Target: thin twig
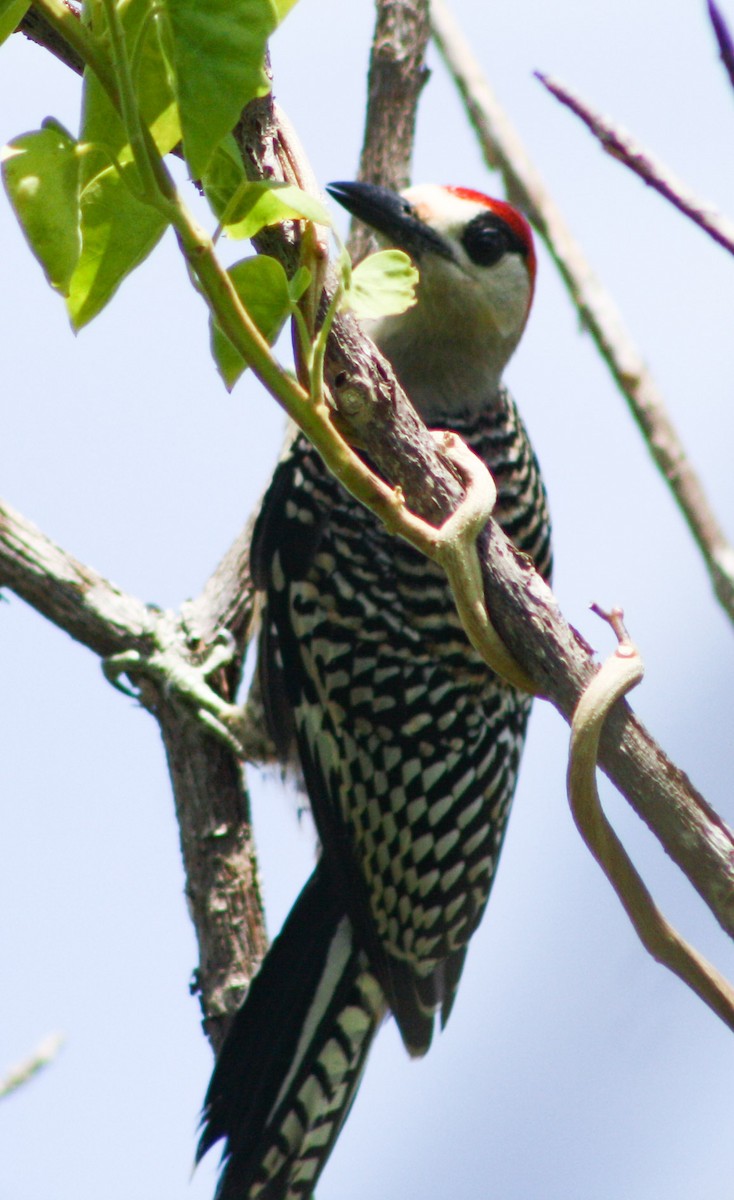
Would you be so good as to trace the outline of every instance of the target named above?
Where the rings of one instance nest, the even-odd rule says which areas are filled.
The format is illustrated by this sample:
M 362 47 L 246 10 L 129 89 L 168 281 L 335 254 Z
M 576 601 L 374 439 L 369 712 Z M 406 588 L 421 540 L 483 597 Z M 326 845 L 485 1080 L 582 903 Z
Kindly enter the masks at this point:
M 711 577 L 715 593 L 730 618 L 734 622 L 734 550 L 726 538 L 669 415 L 659 389 L 626 328 L 612 298 L 594 274 L 509 119 L 495 97 L 464 36 L 442 0 L 432 0 L 432 34 L 461 95 L 489 167 L 501 171 L 509 199 L 527 213 L 547 245 L 575 305 L 630 408 L 654 460 L 665 479 L 695 539 Z
M 54 1060 L 57 1056 L 63 1044 L 64 1038 L 59 1034 L 51 1034 L 42 1041 L 27 1059 L 9 1069 L 0 1080 L 0 1099 L 7 1097 L 26 1083 Z
M 551 94 L 581 119 L 600 144 L 603 150 L 625 165 L 730 253 L 734 254 L 734 223 L 719 215 L 711 205 L 699 199 L 663 164 L 637 143 L 632 136 L 594 112 L 589 106 L 568 88 L 546 74 L 535 72 L 536 77 Z
M 708 10 L 717 40 L 721 59 L 728 74 L 732 87 L 734 87 L 734 40 L 722 14 L 713 0 L 708 0 Z
M 621 609 L 606 613 L 596 605 L 593 610 L 611 625 L 618 639 L 617 651 L 607 659 L 582 696 L 573 718 L 570 743 L 567 782 L 568 797 L 576 825 L 587 846 L 611 883 L 641 941 L 651 956 L 678 976 L 734 1031 L 734 989 L 725 977 L 682 937 L 661 913 L 606 816 L 601 804 L 596 784 L 597 755 L 601 730 L 614 704 L 641 681 L 644 669 L 639 653 L 626 632 Z

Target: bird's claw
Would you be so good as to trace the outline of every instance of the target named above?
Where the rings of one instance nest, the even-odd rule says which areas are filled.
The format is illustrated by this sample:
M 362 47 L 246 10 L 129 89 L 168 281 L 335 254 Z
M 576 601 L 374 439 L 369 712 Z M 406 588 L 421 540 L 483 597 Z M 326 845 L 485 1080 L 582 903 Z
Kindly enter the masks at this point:
M 243 747 L 237 733 L 237 727 L 242 718 L 241 708 L 226 701 L 206 682 L 211 675 L 231 662 L 236 648 L 234 639 L 229 631 L 222 629 L 203 661 L 197 665 L 186 658 L 178 639 L 160 639 L 158 646 L 147 656 L 136 650 L 130 650 L 108 657 L 102 664 L 105 677 L 120 692 L 142 702 L 142 690 L 137 681 L 138 677 L 156 683 L 165 696 L 182 702 L 193 711 L 200 722 L 238 757 L 242 757 Z

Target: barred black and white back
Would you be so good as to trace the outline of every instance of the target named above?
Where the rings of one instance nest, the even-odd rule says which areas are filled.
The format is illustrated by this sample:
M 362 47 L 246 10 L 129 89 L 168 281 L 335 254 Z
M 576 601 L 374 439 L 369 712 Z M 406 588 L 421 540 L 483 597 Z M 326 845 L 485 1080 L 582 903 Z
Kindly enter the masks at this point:
M 273 478 L 253 544 L 258 581 L 268 588 L 260 661 L 271 729 L 285 754 L 293 736 L 324 850 L 319 866 L 257 976 L 229 1039 L 240 1051 L 215 1073 L 207 1100 L 200 1155 L 221 1136 L 229 1138 L 218 1200 L 308 1196 L 351 1103 L 374 1031 L 389 1006 L 411 1054 L 424 1054 L 430 1043 L 436 1009 L 448 1019 L 470 937 L 482 915 L 494 875 L 516 780 L 530 701 L 495 678 L 471 648 L 461 628 L 442 570 L 393 537 L 328 474 L 313 448 L 300 436 Z M 453 427 L 489 465 L 498 487 L 497 518 L 520 550 L 532 555 L 542 575 L 550 574 L 549 519 L 538 468 L 514 405 L 503 392 L 502 403 L 469 426 L 454 418 Z M 278 1041 L 291 1022 L 294 1030 L 273 1074 L 284 1082 L 255 1112 L 246 1098 L 263 1066 L 264 1040 Z M 313 967 L 321 946 L 320 992 L 305 1015 L 288 1001 L 288 1021 L 274 1003 L 304 970 L 299 954 Z M 270 997 L 256 1013 L 259 989 Z M 248 1021 L 257 1027 L 251 1037 L 242 1033 Z M 304 994 L 319 993 L 310 980 Z

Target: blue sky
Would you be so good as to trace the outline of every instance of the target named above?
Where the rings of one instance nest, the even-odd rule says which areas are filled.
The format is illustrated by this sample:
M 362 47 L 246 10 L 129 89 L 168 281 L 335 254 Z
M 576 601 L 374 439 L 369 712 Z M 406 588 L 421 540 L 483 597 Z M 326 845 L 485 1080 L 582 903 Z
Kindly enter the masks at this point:
M 604 878 L 577 838 L 564 797 L 566 727 L 548 706 L 537 705 L 499 876 L 485 920 L 474 941 L 451 1023 L 422 1063 L 409 1063 L 391 1025 L 378 1038 L 358 1101 L 319 1187 L 319 1200 L 490 1196 L 508 1200 L 731 1200 L 732 1036 L 681 984 L 643 954 Z M 188 983 L 196 962 L 164 758 L 153 721 L 105 683 L 97 661 L 11 596 L 0 608 L 0 785 L 5 820 L 0 856 L 1 963 L 0 1070 L 23 1057 L 48 1031 L 63 1031 L 66 1043 L 55 1065 L 1 1108 L 0 1200 L 203 1200 L 213 1192 L 214 1161 L 189 1178 L 197 1116 L 211 1064 Z M 168 238 L 98 320 L 76 338 L 1 201 L 3 393 L 0 493 L 68 550 L 144 600 L 171 607 L 197 593 L 266 484 L 281 438 L 281 413 L 249 380 L 227 396 L 210 362 L 205 314 Z M 701 2 L 523 0 L 491 10 L 474 0 L 457 0 L 455 12 L 549 185 L 644 351 L 723 521 L 733 536 L 732 260 L 608 158 L 531 77 L 535 68 L 553 73 L 629 128 L 707 199 L 734 214 L 732 101 Z M 556 591 L 565 613 L 603 653 L 611 640 L 586 606 L 621 602 L 648 669 L 633 704 L 654 734 L 723 815 L 734 821 L 730 782 L 733 633 L 713 600 L 703 567 L 618 395 L 582 330 L 543 252 L 534 314 L 508 376 L 546 473 L 556 531 Z M 297 128 L 321 182 L 353 177 L 359 149 L 372 5 L 301 0 L 272 44 L 277 96 Z M 313 835 L 277 776 L 251 775 L 269 928 L 275 932 L 313 859 Z M 51 113 L 73 129 L 78 121 L 78 82 L 39 50 L 16 38 L 1 52 L 0 141 L 36 127 Z M 496 191 L 435 54 L 419 122 L 414 178 Z M 664 909 L 732 978 L 734 954 L 708 913 L 637 820 L 603 785 L 605 802 Z

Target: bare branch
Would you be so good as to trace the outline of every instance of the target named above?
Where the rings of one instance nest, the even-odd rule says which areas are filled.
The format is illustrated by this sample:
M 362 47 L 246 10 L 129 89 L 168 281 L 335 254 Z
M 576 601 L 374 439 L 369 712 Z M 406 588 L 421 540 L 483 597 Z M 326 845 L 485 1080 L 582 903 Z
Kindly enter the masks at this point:
M 602 118 L 568 88 L 543 73 L 535 72 L 536 76 L 549 92 L 581 119 L 598 141 L 605 152 L 624 164 L 730 253 L 734 254 L 734 223 L 716 213 L 713 207 L 694 196 L 670 170 L 641 147 L 629 134 Z
M 140 679 L 140 701 L 159 720 L 173 784 L 191 913 L 197 935 L 200 959 L 197 978 L 208 1033 L 216 1050 L 224 1035 L 228 1016 L 238 1009 L 244 990 L 265 951 L 266 943 L 247 799 L 242 773 L 229 751 L 208 733 L 176 699 L 148 680 Z M 195 603 L 184 618 L 143 604 L 67 554 L 11 508 L 0 506 L 0 586 L 8 587 L 62 629 L 103 658 L 134 649 L 144 656 L 163 643 L 179 651 L 183 662 L 199 662 L 208 646 L 195 624 L 197 613 L 207 614 L 207 629 L 218 606 L 229 612 L 234 591 L 226 571 L 221 572 L 228 586 L 211 587 L 207 605 Z M 233 619 L 249 619 L 245 599 L 232 612 Z M 229 695 L 225 679 L 220 680 L 223 692 Z
M 239 684 L 243 659 L 252 632 L 255 594 L 250 575 L 249 553 L 254 516 L 245 525 L 208 580 L 199 596 L 182 606 L 182 616 L 188 628 L 195 631 L 202 644 L 210 645 L 222 629 L 228 630 L 234 638 L 235 651 L 227 670 L 230 691 L 233 696 Z
M 195 980 L 201 996 L 205 1030 L 216 1053 L 223 1042 L 230 1020 L 239 1007 L 251 979 L 267 949 L 261 893 L 248 799 L 241 770 L 230 752 L 174 702 L 159 693 L 153 701 L 144 701 L 159 721 L 173 787 L 186 877 L 186 893 L 199 947 L 199 964 Z
M 717 40 L 720 52 L 721 59 L 728 74 L 731 83 L 734 88 L 734 40 L 724 19 L 714 0 L 708 0 L 708 10 Z
M 601 740 L 600 765 L 668 852 L 715 914 L 723 928 L 734 937 L 734 835 L 678 768 L 674 766 L 625 704 L 619 704 L 606 722 Z M 565 621 L 553 599 L 517 557 L 496 526 L 492 525 L 482 561 L 486 594 L 492 622 L 516 660 L 534 680 L 540 694 L 548 698 L 569 723 L 580 697 L 596 670 L 586 646 Z
M 0 502 L 0 586 L 7 586 L 60 628 L 104 658 L 131 646 L 142 651 L 149 647 L 154 628 L 155 611 L 126 594 L 92 569 L 82 564 L 52 542 L 34 525 L 9 506 Z
M 489 166 L 501 171 L 509 199 L 527 213 L 547 245 L 584 324 L 589 331 L 642 432 L 653 459 L 663 475 L 704 558 L 716 595 L 728 615 L 734 622 L 734 550 L 728 542 L 669 415 L 659 389 L 626 328 L 611 296 L 597 279 L 527 153 L 517 133 L 495 97 L 465 38 L 442 0 L 432 0 L 432 33 L 461 95 Z
M 418 99 L 428 74 L 424 64 L 425 51 L 430 34 L 429 0 L 377 0 L 377 14 L 370 59 L 365 127 L 358 178 L 399 191 L 409 184 Z M 372 238 L 364 225 L 353 223 L 350 238 L 350 251 L 354 261 L 359 261 L 372 247 Z

